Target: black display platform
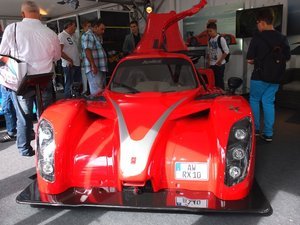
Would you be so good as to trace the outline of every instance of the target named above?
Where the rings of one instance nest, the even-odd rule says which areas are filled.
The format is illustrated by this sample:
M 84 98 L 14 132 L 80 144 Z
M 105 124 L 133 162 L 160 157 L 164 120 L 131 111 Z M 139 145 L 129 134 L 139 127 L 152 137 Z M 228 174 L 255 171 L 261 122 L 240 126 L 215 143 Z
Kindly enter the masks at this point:
M 21 83 L 17 91 L 17 95 L 25 95 L 28 90 L 31 89 L 35 89 L 36 93 L 37 103 L 37 108 L 39 113 L 41 114 L 43 110 L 43 106 L 41 94 L 41 88 L 45 88 L 52 79 L 53 75 L 52 71 L 51 73 L 36 74 L 32 75 L 27 75 L 23 78 Z
M 272 215 L 272 208 L 256 181 L 254 183 L 251 192 L 246 198 L 239 200 L 222 200 L 215 197 L 212 193 L 191 191 L 187 190 L 172 190 L 168 189 L 157 192 L 144 192 L 140 194 L 135 194 L 131 191 L 127 190 L 122 192 L 109 192 L 104 188 L 92 188 L 88 189 L 80 188 L 71 188 L 62 193 L 54 195 L 43 194 L 39 192 L 36 179 L 28 187 L 17 196 L 16 201 L 19 203 L 24 204 L 44 206 L 82 207 L 80 206 L 96 207 L 112 209 L 116 209 L 142 211 L 177 212 L 198 214 L 209 213 L 231 213 L 254 214 L 265 216 Z M 203 200 L 191 200 L 191 197 L 187 198 L 190 201 L 183 204 L 174 204 L 174 200 L 176 197 L 189 196 L 197 197 L 197 194 Z M 203 193 L 209 197 L 207 204 L 197 205 L 195 201 L 206 201 L 203 198 Z

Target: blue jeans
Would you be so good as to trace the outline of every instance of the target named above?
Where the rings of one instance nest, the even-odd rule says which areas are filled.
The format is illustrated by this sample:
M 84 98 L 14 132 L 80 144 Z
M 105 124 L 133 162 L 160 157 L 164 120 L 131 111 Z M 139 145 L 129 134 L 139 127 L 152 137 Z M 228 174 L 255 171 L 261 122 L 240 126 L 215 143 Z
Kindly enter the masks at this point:
M 7 133 L 11 136 L 17 135 L 16 134 L 16 120 L 17 122 L 16 116 L 16 112 L 13 104 L 12 95 L 12 90 L 9 89 L 1 85 L 0 84 L 2 96 L 2 109 L 4 114 L 6 125 Z
M 86 76 L 84 67 L 82 67 L 81 70 L 82 78 L 83 90 L 82 91 L 83 93 L 88 91 L 88 85 L 87 76 Z
M 101 71 L 99 71 L 96 75 L 91 72 L 93 71 L 91 71 L 86 74 L 87 76 L 89 86 L 90 90 L 90 94 L 93 96 L 94 95 L 96 95 L 104 89 L 106 81 L 106 73 Z
M 71 94 L 71 87 L 74 81 L 75 82 L 82 82 L 81 73 L 81 67 L 79 66 L 71 66 L 73 67 L 66 66 L 68 67 L 63 67 L 65 82 L 64 92 L 64 96 L 65 98 L 69 98 L 72 97 Z
M 275 118 L 275 106 L 274 108 L 275 95 L 279 87 L 279 84 L 274 84 L 261 81 L 257 80 L 251 80 L 250 85 L 250 103 L 254 116 L 255 128 L 256 130 L 260 130 L 260 103 L 261 101 L 263 110 L 264 118 L 264 124 L 263 133 L 267 136 L 273 136 L 273 129 Z
M 17 147 L 19 151 L 22 156 L 25 156 L 31 153 L 32 153 L 33 149 L 31 145 L 30 146 L 31 138 L 31 133 L 33 129 L 33 117 L 32 113 L 33 109 L 33 104 L 35 99 L 35 95 L 25 96 L 17 96 L 15 92 L 12 92 L 12 97 L 14 105 L 16 110 L 17 122 Z

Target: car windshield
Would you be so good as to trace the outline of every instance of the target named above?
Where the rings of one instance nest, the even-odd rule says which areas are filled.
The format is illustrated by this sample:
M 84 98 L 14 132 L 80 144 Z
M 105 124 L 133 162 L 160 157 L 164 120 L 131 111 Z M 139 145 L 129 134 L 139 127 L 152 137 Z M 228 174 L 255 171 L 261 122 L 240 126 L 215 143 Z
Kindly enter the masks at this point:
M 196 88 L 198 85 L 196 81 L 194 71 L 192 66 L 187 60 L 174 58 L 170 59 L 165 59 L 156 58 L 154 59 L 147 59 L 131 60 L 125 61 L 121 64 L 119 66 L 116 71 L 110 86 L 110 90 L 115 92 L 124 93 L 154 92 L 175 92 L 192 89 Z

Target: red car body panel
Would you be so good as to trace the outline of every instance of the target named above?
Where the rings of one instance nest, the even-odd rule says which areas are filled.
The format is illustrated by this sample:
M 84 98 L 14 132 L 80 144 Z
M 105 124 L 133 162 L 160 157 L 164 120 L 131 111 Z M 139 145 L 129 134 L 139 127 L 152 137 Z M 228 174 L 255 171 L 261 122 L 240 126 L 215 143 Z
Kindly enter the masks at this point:
M 247 116 L 251 117 L 251 111 L 248 104 L 243 98 L 238 96 L 222 97 L 207 101 L 195 102 L 194 98 L 201 92 L 201 88 L 193 90 L 179 93 L 142 93 L 134 95 L 126 95 L 105 91 L 104 96 L 117 102 L 121 109 L 128 128 L 129 136 L 134 140 L 141 140 L 165 110 L 180 99 L 185 99 L 183 103 L 177 108 L 172 113 L 161 129 L 154 143 L 146 166 L 141 173 L 136 176 L 130 177 L 122 176 L 119 166 L 119 151 L 118 120 L 114 109 L 109 100 L 104 103 L 87 103 L 83 100 L 77 100 L 61 101 L 50 107 L 44 112 L 43 117 L 50 121 L 55 131 L 55 142 L 56 147 L 55 155 L 56 179 L 54 183 L 48 183 L 38 174 L 38 181 L 41 192 L 53 194 L 61 193 L 71 187 L 113 187 L 122 192 L 122 186 L 143 186 L 147 180 L 151 180 L 154 191 L 170 188 L 178 188 L 199 191 L 208 191 L 214 193 L 219 199 L 239 199 L 247 196 L 254 175 L 251 175 L 237 186 L 227 188 L 224 184 L 224 170 L 225 164 L 224 157 L 228 140 L 228 133 L 234 122 Z M 179 181 L 174 179 L 174 162 L 192 162 L 196 160 L 200 162 L 209 162 L 209 181 L 201 182 Z M 192 115 L 209 109 L 210 113 L 202 118 L 191 118 Z M 249 171 L 253 174 L 254 156 L 255 152 L 252 148 Z M 235 113 L 231 112 L 233 107 L 239 107 L 239 111 Z M 145 101 L 150 107 L 146 108 Z

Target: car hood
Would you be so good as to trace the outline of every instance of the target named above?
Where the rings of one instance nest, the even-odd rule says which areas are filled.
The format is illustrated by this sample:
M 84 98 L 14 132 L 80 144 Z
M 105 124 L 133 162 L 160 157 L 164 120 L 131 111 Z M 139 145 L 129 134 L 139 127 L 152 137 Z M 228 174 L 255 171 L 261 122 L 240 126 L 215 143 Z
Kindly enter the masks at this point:
M 87 105 L 87 110 L 109 119 L 116 119 L 118 122 L 122 133 L 126 132 L 134 140 L 140 140 L 145 137 L 148 132 L 152 129 L 159 130 L 166 120 L 172 120 L 205 110 L 210 108 L 212 101 L 201 102 L 193 101 L 197 95 L 197 90 L 192 91 L 186 91 L 179 93 L 162 93 L 148 92 L 130 95 L 111 93 L 104 95 L 105 101 L 101 106 L 98 102 L 92 102 Z
M 122 181 L 144 181 L 146 175 L 150 157 L 154 144 L 158 137 L 161 136 L 160 131 L 170 120 L 175 120 L 209 108 L 211 103 L 210 101 L 202 102 L 193 101 L 198 92 L 194 90 L 180 93 L 141 93 L 133 95 L 123 95 L 112 93 L 105 95 L 105 102 L 101 108 L 97 107 L 91 102 L 87 108 L 91 112 L 96 113 L 104 117 L 108 117 L 117 121 L 119 138 L 119 176 Z

